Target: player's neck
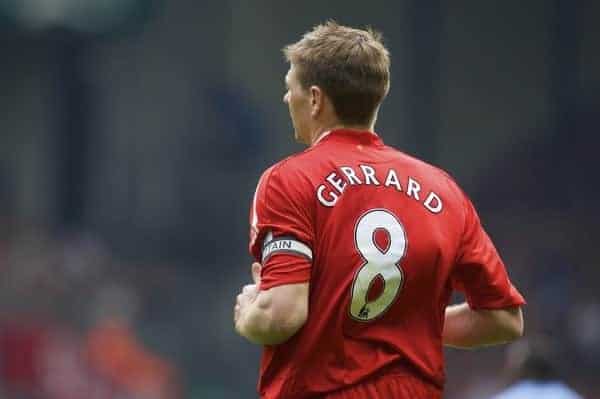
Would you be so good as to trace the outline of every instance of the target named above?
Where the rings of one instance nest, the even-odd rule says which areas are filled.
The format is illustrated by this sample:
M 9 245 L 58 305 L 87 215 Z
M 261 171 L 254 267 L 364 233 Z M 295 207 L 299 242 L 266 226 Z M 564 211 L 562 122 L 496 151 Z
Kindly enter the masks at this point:
M 363 132 L 367 131 L 374 132 L 374 123 L 367 125 L 350 125 L 337 123 L 335 124 L 325 125 L 314 130 L 312 136 L 311 140 L 310 145 L 313 145 L 320 140 L 320 138 L 329 132 L 335 130 L 347 130 L 359 132 Z

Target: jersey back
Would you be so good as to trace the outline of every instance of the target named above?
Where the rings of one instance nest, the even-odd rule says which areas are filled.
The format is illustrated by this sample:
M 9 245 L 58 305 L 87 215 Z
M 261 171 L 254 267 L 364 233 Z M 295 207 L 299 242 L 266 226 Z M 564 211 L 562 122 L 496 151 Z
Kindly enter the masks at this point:
M 284 344 L 266 348 L 262 360 L 259 390 L 264 398 L 310 398 L 357 384 L 384 373 L 409 375 L 441 389 L 444 382 L 442 335 L 445 309 L 453 289 L 463 290 L 473 308 L 497 308 L 520 304 L 524 301 L 508 280 L 504 266 L 469 201 L 448 175 L 436 168 L 387 146 L 374 133 L 337 130 L 328 134 L 307 150 L 283 161 L 267 171 L 259 184 L 252 212 L 251 253 L 263 263 L 263 289 L 306 281 L 310 283 L 309 314 L 307 322 L 297 334 Z

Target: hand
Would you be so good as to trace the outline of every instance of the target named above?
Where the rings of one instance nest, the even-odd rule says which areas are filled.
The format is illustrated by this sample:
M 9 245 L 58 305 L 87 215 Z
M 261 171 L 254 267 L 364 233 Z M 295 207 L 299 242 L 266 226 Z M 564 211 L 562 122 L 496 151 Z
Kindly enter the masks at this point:
M 261 278 L 260 276 L 262 267 L 260 263 L 256 262 L 252 264 L 252 276 L 254 284 L 248 284 L 243 287 L 241 293 L 237 295 L 236 302 L 234 309 L 234 322 L 237 330 L 239 331 L 238 325 L 241 317 L 248 305 L 249 305 L 255 301 L 258 295 L 260 286 Z

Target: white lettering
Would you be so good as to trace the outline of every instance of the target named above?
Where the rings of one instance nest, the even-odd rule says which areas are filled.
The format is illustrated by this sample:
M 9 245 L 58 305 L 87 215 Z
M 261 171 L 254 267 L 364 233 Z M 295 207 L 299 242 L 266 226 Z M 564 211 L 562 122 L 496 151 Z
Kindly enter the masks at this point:
M 420 184 L 416 181 L 409 177 L 408 182 L 407 194 L 408 196 L 412 196 L 418 201 L 419 199 L 419 192 L 421 189 Z
M 431 192 L 428 196 L 424 203 L 424 205 L 427 209 L 433 213 L 437 214 L 438 213 L 442 211 L 443 205 L 441 200 L 439 196 L 433 192 Z M 435 201 L 435 205 L 431 204 Z
M 402 189 L 396 173 L 394 169 L 390 169 L 387 176 L 385 181 L 384 186 L 388 187 L 392 185 L 395 186 L 398 191 L 402 191 Z
M 375 171 L 372 167 L 365 165 L 360 165 L 360 167 L 365 177 L 365 184 L 370 185 L 368 184 L 381 185 L 378 181 L 375 176 Z M 373 183 L 369 183 L 370 180 Z
M 323 192 L 326 188 L 326 186 L 324 185 L 320 185 L 317 190 L 317 196 L 319 201 L 325 206 L 329 207 L 333 207 L 336 203 L 338 199 L 338 195 L 332 192 L 328 192 L 329 196 L 333 199 L 328 200 L 324 198 L 323 193 Z
M 356 175 L 354 170 L 350 167 L 349 167 L 343 166 L 345 167 L 340 167 L 341 171 L 345 174 L 348 179 L 348 180 L 351 185 L 358 184 L 363 184 L 360 180 Z
M 360 165 L 356 166 L 341 166 L 335 171 L 329 173 L 322 184 L 318 186 L 316 192 L 317 198 L 321 204 L 327 207 L 334 207 L 348 186 L 365 185 L 381 186 L 380 177 L 384 187 L 393 187 L 398 192 L 404 192 L 408 198 L 410 197 L 422 204 L 428 211 L 434 214 L 442 213 L 444 206 L 442 199 L 438 194 L 423 187 L 419 181 L 412 177 L 409 177 L 405 180 L 400 180 L 398 173 L 395 169 L 389 168 L 385 172 L 385 180 L 382 170 L 380 176 L 377 178 L 375 167 L 368 165 Z M 359 175 L 359 167 L 362 172 L 363 177 Z
M 293 239 L 287 239 L 275 239 L 274 241 L 268 242 L 264 245 L 262 256 L 262 261 L 264 262 L 272 255 L 278 252 L 290 253 L 304 256 L 310 260 L 312 260 L 312 250 L 308 246 L 301 242 Z
M 272 250 L 281 249 L 291 249 L 292 245 L 292 244 L 291 240 L 282 240 L 278 242 L 280 243 L 275 242 L 273 243 Z
M 339 178 L 335 172 L 333 172 L 325 179 L 341 194 L 342 194 L 346 185 L 346 184 L 343 180 Z

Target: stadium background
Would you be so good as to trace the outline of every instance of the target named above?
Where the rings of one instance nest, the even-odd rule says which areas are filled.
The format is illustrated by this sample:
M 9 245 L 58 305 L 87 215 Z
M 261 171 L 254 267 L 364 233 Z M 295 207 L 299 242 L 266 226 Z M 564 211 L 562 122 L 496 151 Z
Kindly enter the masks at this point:
M 248 208 L 258 176 L 268 165 L 301 147 L 293 142 L 287 109 L 281 102 L 286 65 L 279 50 L 314 25 L 331 17 L 349 25 L 371 25 L 382 31 L 392 54 L 392 90 L 382 109 L 377 129 L 386 142 L 447 169 L 473 198 L 517 285 L 527 297 L 526 334 L 546 332 L 559 341 L 566 380 L 589 398 L 600 398 L 600 309 L 598 247 L 599 198 L 597 157 L 600 109 L 600 2 L 558 0 L 502 1 L 309 1 L 300 2 L 223 0 L 207 2 L 191 0 L 1 0 L 0 11 L 0 399 L 72 399 L 253 398 L 259 352 L 232 332 L 232 308 L 237 289 L 249 279 L 249 258 L 246 252 Z M 504 347 L 467 352 L 447 350 L 448 399 L 485 398 L 505 386 Z

